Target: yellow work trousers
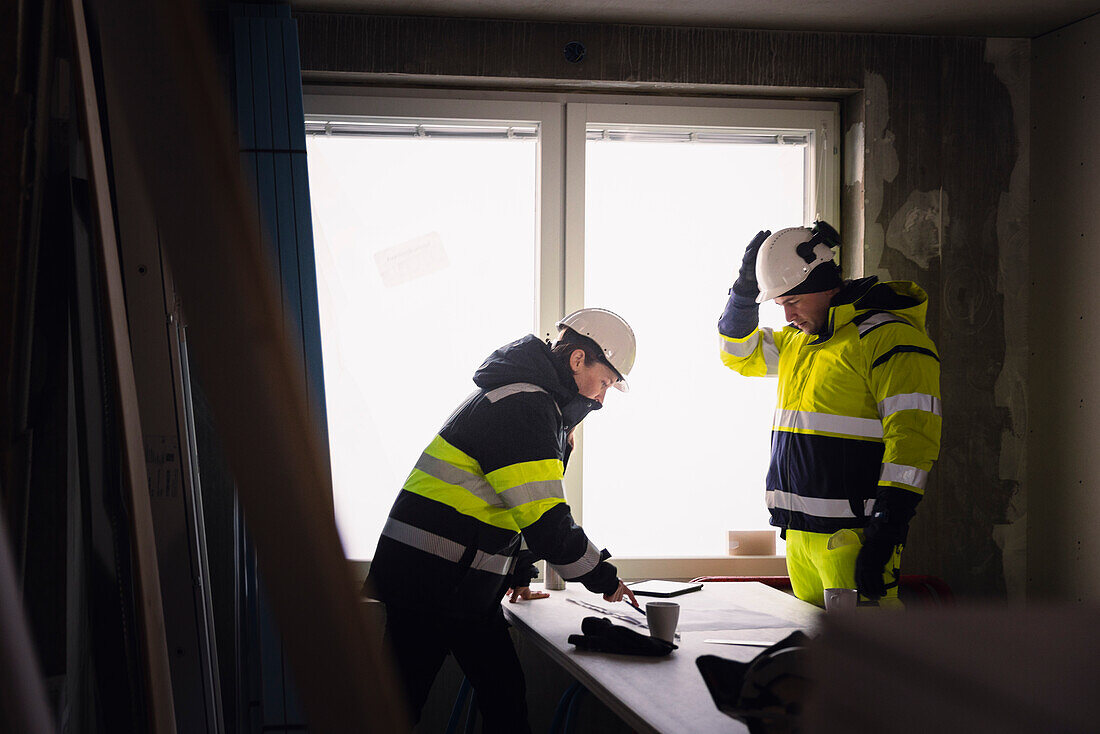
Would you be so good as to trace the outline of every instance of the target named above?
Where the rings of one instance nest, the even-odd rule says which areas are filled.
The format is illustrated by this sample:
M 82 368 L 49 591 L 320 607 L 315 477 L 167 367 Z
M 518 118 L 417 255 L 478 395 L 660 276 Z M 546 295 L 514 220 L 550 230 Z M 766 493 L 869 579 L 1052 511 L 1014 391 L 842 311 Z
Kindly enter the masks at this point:
M 844 529 L 832 534 L 792 530 L 786 532 L 787 567 L 794 594 L 800 599 L 824 607 L 824 589 L 829 588 L 856 588 L 855 575 L 855 563 L 863 541 L 863 530 Z M 893 556 L 884 569 L 884 580 L 888 588 L 884 597 L 878 601 L 878 606 L 885 608 L 904 608 L 898 597 L 897 581 L 900 576 L 900 561 L 902 546 L 895 546 Z M 860 603 L 874 603 L 861 595 Z

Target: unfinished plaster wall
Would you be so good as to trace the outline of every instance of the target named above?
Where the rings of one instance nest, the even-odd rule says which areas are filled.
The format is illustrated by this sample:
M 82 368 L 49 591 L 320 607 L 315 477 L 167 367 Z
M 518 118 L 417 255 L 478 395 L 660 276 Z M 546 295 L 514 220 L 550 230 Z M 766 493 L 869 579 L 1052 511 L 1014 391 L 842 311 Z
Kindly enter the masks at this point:
M 1030 322 L 1025 316 L 1028 312 L 1030 267 L 1029 249 L 1030 245 L 1030 43 L 991 39 L 986 45 L 986 59 L 994 64 L 997 76 L 1005 85 L 1010 94 L 1018 137 L 1016 158 L 1010 177 L 1008 190 L 1001 193 L 997 209 L 996 227 L 1000 253 L 997 276 L 997 290 L 1003 299 L 1005 351 L 1004 363 L 994 385 L 996 405 L 1006 416 L 1001 428 L 1000 479 L 1010 495 L 1002 523 L 994 525 L 993 538 L 1001 552 L 1007 597 L 1013 602 L 1026 599 L 1027 537 L 1027 497 L 1028 365 Z
M 1095 122 L 1100 114 L 1100 16 L 1093 17 L 1034 40 L 1032 67 L 1032 236 L 1030 370 L 1029 472 L 1030 484 L 1028 596 L 1083 603 L 1100 599 L 1100 544 L 1096 530 L 1100 523 L 1100 495 L 1097 491 L 1097 477 L 1100 473 L 1100 370 L 1097 366 L 1100 319 L 1100 288 L 1096 282 L 1100 264 L 1096 210 L 1100 197 L 1100 155 L 1097 151 Z
M 1019 268 L 1027 265 L 1026 177 L 1027 41 L 996 41 L 973 38 L 774 32 L 698 28 L 368 16 L 306 13 L 297 15 L 305 80 L 371 85 L 458 86 L 668 94 L 743 94 L 830 97 L 841 101 L 843 133 L 842 230 L 847 246 L 843 258 L 849 274 L 916 281 L 931 295 L 928 327 L 942 354 L 943 449 L 911 532 L 905 560 L 906 572 L 940 575 L 961 595 L 1004 598 L 1006 586 L 1002 555 L 994 536 L 1021 516 L 1019 427 L 1026 416 Z M 561 52 L 568 41 L 582 41 L 588 52 L 581 63 L 569 63 Z M 725 295 L 716 293 L 717 315 Z

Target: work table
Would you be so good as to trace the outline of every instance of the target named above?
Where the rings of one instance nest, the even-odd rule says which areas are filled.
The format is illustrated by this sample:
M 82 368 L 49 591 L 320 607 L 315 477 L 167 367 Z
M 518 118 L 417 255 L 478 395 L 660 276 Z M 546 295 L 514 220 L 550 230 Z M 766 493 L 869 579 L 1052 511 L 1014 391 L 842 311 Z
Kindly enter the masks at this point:
M 746 727 L 717 709 L 695 664 L 696 657 L 709 654 L 744 662 L 756 656 L 764 648 L 704 643 L 705 639 L 716 638 L 776 642 L 798 629 L 809 631 L 815 627 L 821 610 L 778 590 L 756 582 L 705 583 L 702 590 L 666 599 L 680 604 L 678 649 L 661 658 L 602 653 L 578 650 L 567 641 L 570 634 L 581 634 L 581 621 L 588 616 L 605 616 L 570 601 L 575 600 L 616 613 L 611 622 L 648 635 L 647 628 L 630 624 L 625 620 L 633 617 L 644 625 L 644 616 L 624 602 L 610 603 L 577 584 L 567 584 L 566 590 L 549 592 L 551 598 L 503 605 L 506 616 L 515 627 L 638 732 L 667 733 L 748 731 Z M 641 607 L 656 597 L 637 597 Z M 543 590 L 537 583 L 532 590 Z

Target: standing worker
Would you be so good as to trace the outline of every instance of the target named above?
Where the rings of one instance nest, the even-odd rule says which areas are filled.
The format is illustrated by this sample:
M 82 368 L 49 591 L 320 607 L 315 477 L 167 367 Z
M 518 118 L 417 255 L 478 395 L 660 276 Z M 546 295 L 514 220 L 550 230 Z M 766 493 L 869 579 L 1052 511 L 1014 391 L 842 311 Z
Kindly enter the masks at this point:
M 839 244 L 838 232 L 822 221 L 813 226 L 761 232 L 749 243 L 719 326 L 722 362 L 745 376 L 778 376 L 777 405 L 773 421 L 770 465 L 766 481 L 766 500 L 772 524 L 779 527 L 787 543 L 787 566 L 794 593 L 798 598 L 823 606 L 825 588 L 857 588 L 863 601 L 879 600 L 882 607 L 901 607 L 897 597 L 901 555 L 910 521 L 925 490 L 928 474 L 939 453 L 941 419 L 939 354 L 925 330 L 927 295 L 917 284 L 901 281 L 880 283 L 875 276 L 843 282 L 831 248 Z M 788 326 L 779 331 L 758 327 L 758 304 L 771 299 L 783 307 Z
M 383 529 L 364 589 L 386 604 L 386 635 L 416 723 L 432 683 L 448 653 L 453 654 L 476 693 L 486 732 L 529 732 L 525 680 L 499 601 L 508 594 L 511 602 L 548 596 L 529 591 L 535 559 L 546 559 L 564 579 L 579 582 L 611 603 L 635 596 L 619 579 L 606 551 L 600 551 L 574 522 L 564 498 L 563 478 L 575 428 L 590 411 L 600 409 L 609 386 L 624 391 L 637 349 L 633 331 L 622 318 L 605 309 L 585 308 L 560 320 L 558 340 L 552 345 L 530 334 L 493 352 L 472 377 L 478 389 L 462 403 L 423 452 L 396 499 Z

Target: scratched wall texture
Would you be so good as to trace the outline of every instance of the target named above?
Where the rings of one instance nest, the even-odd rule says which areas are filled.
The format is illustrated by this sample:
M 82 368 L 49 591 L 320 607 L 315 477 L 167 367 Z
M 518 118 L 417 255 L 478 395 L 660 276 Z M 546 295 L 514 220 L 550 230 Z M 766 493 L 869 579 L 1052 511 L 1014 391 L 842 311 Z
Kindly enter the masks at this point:
M 848 246 L 844 264 L 849 273 L 915 281 L 930 293 L 929 329 L 942 355 L 943 449 L 910 535 L 905 572 L 940 575 L 962 596 L 1002 598 L 1022 594 L 1022 522 L 1026 512 L 1022 439 L 1026 429 L 1026 287 L 1028 260 L 1027 220 L 1028 42 L 974 38 L 759 31 L 629 25 L 553 23 L 299 13 L 303 73 L 307 79 L 344 79 L 369 83 L 508 82 L 519 88 L 591 89 L 629 88 L 632 93 L 722 93 L 732 88 L 758 87 L 806 96 L 808 89 L 841 101 L 843 136 L 842 227 Z M 561 49 L 573 40 L 584 42 L 588 54 L 581 63 L 567 63 Z
M 1094 605 L 1100 598 L 1100 494 L 1097 490 L 1100 462 L 1096 439 L 1100 433 L 1100 372 L 1097 368 L 1100 301 L 1096 272 L 1100 271 L 1100 250 L 1097 246 L 1096 211 L 1100 196 L 1100 154 L 1095 143 L 1095 122 L 1100 115 L 1100 14 L 1036 39 L 1033 50 L 1032 119 L 1035 137 L 1032 196 L 1034 223 L 1031 323 L 1038 325 L 1030 340 L 1030 362 L 1034 376 L 1029 447 L 1034 509 L 1029 527 L 1028 595 Z

